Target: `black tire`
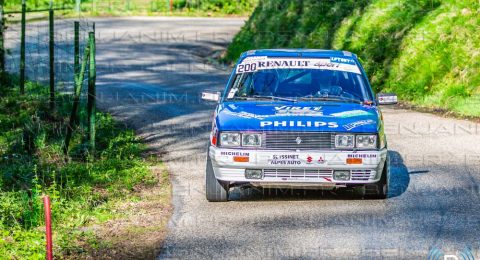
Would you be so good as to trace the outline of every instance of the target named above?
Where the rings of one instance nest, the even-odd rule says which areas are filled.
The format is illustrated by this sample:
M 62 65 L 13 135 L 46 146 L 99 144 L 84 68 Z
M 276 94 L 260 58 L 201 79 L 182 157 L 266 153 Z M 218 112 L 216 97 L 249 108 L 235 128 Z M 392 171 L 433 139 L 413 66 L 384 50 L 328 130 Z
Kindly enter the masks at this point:
M 389 165 L 388 160 L 388 156 L 384 166 L 382 173 L 381 178 L 377 183 L 365 185 L 365 196 L 366 198 L 375 199 L 386 199 L 388 196 L 388 186 L 389 186 L 388 169 Z
M 215 177 L 211 160 L 208 154 L 207 153 L 206 172 L 206 184 L 205 189 L 206 195 L 206 199 L 211 202 L 224 202 L 228 201 L 229 186 L 228 183 L 224 183 L 217 180 Z

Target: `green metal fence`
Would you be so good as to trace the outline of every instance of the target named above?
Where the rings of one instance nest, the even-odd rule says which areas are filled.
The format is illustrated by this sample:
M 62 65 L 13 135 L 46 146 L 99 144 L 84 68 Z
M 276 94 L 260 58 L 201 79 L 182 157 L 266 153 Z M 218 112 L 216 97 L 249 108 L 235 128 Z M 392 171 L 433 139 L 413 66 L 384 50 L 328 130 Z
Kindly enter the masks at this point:
M 48 87 L 48 103 L 53 114 L 56 108 L 56 93 L 72 94 L 73 100 L 73 108 L 70 119 L 66 127 L 65 152 L 68 153 L 68 148 L 73 131 L 78 129 L 88 135 L 90 149 L 93 153 L 95 146 L 95 105 L 96 95 L 95 80 L 96 76 L 94 23 L 85 19 L 67 19 L 57 13 L 58 8 L 51 4 L 49 9 L 33 9 L 27 5 L 31 2 L 23 0 L 20 15 L 20 21 L 10 22 L 8 14 L 19 13 L 15 10 L 11 11 L 3 9 L 3 0 L 0 0 L 0 15 L 1 19 L 0 26 L 0 76 L 4 73 L 18 74 L 20 93 L 26 95 L 30 93 L 24 88 L 27 81 L 37 82 Z M 78 114 L 79 108 L 83 103 L 87 108 L 87 120 L 80 122 Z M 48 15 L 48 20 L 33 21 L 28 16 L 42 12 Z M 88 83 L 88 88 L 81 87 Z M 82 50 L 84 56 L 79 56 Z

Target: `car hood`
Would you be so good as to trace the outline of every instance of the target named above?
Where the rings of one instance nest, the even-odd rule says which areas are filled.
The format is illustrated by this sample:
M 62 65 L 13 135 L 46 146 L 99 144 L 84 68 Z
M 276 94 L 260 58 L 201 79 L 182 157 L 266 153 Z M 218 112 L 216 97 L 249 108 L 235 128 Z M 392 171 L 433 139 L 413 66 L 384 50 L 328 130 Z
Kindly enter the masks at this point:
M 379 112 L 375 106 L 357 104 L 353 103 L 329 102 L 300 102 L 296 103 L 284 102 L 253 102 L 243 101 L 241 102 L 226 102 L 219 105 L 216 112 L 216 125 L 220 131 L 310 131 L 333 132 L 374 133 L 378 132 L 380 122 L 379 119 Z

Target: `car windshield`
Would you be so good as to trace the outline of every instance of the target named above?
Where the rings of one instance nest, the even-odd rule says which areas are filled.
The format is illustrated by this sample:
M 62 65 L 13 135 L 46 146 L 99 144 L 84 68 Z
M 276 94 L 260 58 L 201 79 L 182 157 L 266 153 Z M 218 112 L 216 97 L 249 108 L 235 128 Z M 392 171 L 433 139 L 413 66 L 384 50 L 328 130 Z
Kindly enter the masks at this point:
M 372 101 L 371 93 L 368 89 L 360 70 L 353 60 L 347 60 L 347 62 L 341 63 L 332 62 L 332 59 L 279 59 L 263 58 L 240 63 L 237 67 L 235 77 L 227 91 L 227 100 L 262 100 L 266 99 L 291 101 L 308 100 L 349 102 L 359 102 Z

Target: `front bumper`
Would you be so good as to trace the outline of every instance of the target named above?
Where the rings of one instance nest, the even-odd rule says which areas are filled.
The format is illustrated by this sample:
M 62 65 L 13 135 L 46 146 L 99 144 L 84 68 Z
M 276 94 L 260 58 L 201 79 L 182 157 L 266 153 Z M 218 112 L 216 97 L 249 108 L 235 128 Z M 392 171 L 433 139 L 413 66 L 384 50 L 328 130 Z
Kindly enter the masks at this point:
M 337 151 L 333 150 L 317 151 L 268 150 L 227 149 L 210 146 L 209 151 L 209 156 L 212 162 L 214 172 L 217 179 L 234 185 L 248 183 L 254 186 L 281 188 L 288 187 L 300 187 L 304 188 L 313 187 L 321 188 L 349 186 L 349 185 L 374 183 L 380 180 L 387 156 L 387 148 L 379 151 Z M 258 169 L 263 171 L 263 179 L 252 179 L 246 178 L 245 169 Z M 349 180 L 336 180 L 333 173 L 339 170 L 350 171 L 350 176 Z

